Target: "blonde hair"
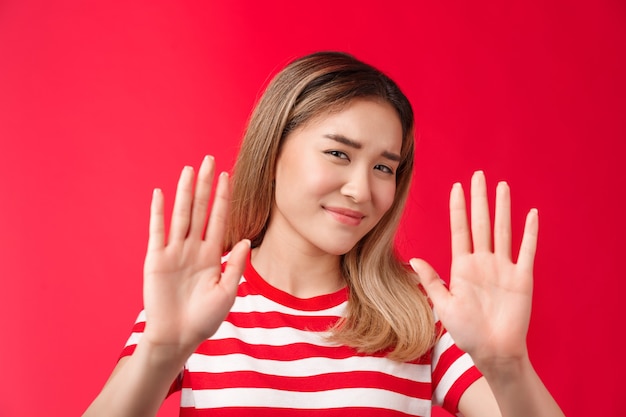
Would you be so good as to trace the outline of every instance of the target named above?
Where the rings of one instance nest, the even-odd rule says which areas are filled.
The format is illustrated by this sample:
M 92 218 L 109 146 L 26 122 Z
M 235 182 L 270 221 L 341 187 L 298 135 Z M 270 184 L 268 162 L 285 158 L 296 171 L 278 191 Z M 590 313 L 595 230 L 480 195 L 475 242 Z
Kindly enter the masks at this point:
M 394 245 L 394 239 L 409 191 L 413 167 L 414 138 L 413 112 L 409 101 L 394 82 L 383 73 L 347 54 L 336 52 L 318 52 L 293 61 L 273 78 L 252 113 L 232 175 L 232 199 L 229 223 L 225 245 L 227 250 L 244 237 L 250 239 L 253 247 L 260 245 L 265 233 L 274 199 L 272 183 L 277 159 L 283 142 L 289 133 L 316 117 L 326 112 L 339 110 L 355 99 L 372 99 L 386 101 L 397 111 L 403 130 L 400 164 L 396 172 L 396 194 L 392 206 L 373 229 L 342 257 L 342 270 L 349 287 L 349 298 L 346 316 L 331 329 L 330 341 L 354 347 L 360 352 L 370 354 L 384 352 L 393 360 L 408 361 L 424 355 L 431 348 L 436 336 L 433 314 L 427 299 L 416 283 L 414 273 L 399 260 Z

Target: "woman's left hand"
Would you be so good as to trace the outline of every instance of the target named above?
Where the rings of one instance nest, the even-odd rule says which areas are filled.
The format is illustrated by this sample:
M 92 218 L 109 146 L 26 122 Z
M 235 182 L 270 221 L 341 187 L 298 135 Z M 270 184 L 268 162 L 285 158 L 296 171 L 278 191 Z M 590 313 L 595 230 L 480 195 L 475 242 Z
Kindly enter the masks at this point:
M 535 209 L 530 210 L 527 217 L 517 262 L 513 261 L 511 251 L 510 190 L 504 181 L 497 185 L 494 228 L 492 237 L 485 178 L 483 172 L 479 171 L 473 174 L 471 185 L 471 225 L 468 221 L 463 189 L 458 183 L 453 186 L 450 198 L 450 211 L 452 260 L 449 291 L 444 285 L 432 267 L 421 259 L 412 259 L 411 264 L 434 305 L 437 315 L 458 346 L 469 354 L 480 369 L 522 359 L 527 356 L 526 339 L 530 317 L 533 281 L 533 266 L 538 234 L 538 215 Z

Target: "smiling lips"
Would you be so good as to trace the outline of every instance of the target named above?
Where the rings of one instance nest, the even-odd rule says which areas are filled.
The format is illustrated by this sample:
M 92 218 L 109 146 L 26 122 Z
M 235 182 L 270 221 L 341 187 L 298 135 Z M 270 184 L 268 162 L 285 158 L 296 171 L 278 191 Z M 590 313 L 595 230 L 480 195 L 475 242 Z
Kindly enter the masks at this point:
M 334 219 L 343 224 L 351 226 L 358 226 L 361 222 L 364 217 L 365 217 L 363 213 L 356 211 L 348 209 L 335 207 L 323 207 Z

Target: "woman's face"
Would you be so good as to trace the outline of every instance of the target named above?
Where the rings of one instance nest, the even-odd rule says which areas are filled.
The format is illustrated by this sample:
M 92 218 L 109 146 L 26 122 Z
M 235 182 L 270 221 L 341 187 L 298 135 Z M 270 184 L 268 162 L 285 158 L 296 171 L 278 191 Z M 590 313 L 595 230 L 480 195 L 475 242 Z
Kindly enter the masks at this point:
M 396 173 L 399 163 L 402 140 L 402 127 L 397 113 L 390 104 L 381 101 L 360 99 L 352 102 L 342 110 L 317 117 L 294 131 L 286 138 L 277 161 L 275 181 L 275 199 L 266 236 L 278 236 L 283 242 L 300 248 L 308 253 L 325 253 L 339 255 L 348 252 L 367 233 L 374 227 L 391 206 L 394 200 L 396 187 Z

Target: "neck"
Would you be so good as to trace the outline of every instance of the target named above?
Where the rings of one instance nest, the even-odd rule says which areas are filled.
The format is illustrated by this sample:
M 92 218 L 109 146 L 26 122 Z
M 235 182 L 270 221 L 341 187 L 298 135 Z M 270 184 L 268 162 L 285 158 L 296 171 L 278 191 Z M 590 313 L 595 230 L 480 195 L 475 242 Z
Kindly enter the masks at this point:
M 252 251 L 251 260 L 254 267 L 269 284 L 296 297 L 305 299 L 335 292 L 344 287 L 345 283 L 341 271 L 340 256 L 324 253 L 308 253 L 297 248 L 277 241 L 266 236 L 261 245 Z

